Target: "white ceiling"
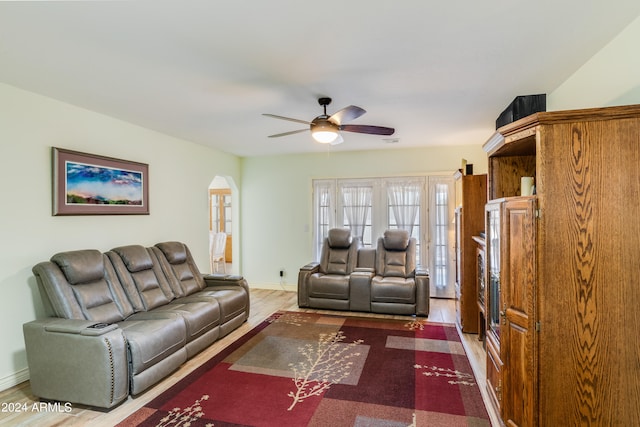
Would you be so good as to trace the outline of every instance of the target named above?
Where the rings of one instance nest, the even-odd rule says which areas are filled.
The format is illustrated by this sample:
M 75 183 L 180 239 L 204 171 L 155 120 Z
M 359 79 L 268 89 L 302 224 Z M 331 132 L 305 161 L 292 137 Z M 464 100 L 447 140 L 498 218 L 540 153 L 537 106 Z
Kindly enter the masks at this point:
M 398 0 L 326 0 L 319 3 L 299 0 L 273 0 L 143 1 L 0 2 L 0 81 L 187 140 L 243 156 L 325 151 L 328 147 L 313 142 L 308 132 L 271 140 L 267 135 L 303 128 L 300 124 L 261 116 L 266 112 L 310 121 L 323 112 L 316 99 L 321 95 L 334 98 L 328 114 L 353 103 L 369 111 L 353 123 L 395 127 L 399 143 L 385 144 L 380 136 L 344 133 L 345 142 L 330 150 L 388 149 L 416 146 L 483 143 L 492 133 L 497 115 L 519 94 L 550 93 L 640 14 L 639 0 L 474 0 L 470 1 Z

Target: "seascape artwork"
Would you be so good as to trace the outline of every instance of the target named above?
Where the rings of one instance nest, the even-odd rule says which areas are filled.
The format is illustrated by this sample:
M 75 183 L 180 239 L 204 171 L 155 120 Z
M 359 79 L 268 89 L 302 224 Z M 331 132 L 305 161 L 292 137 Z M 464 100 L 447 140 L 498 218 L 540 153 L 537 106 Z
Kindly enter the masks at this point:
M 67 161 L 65 168 L 66 178 L 65 183 L 66 205 L 98 205 L 139 206 L 143 204 L 143 173 L 140 172 L 81 163 L 77 162 Z

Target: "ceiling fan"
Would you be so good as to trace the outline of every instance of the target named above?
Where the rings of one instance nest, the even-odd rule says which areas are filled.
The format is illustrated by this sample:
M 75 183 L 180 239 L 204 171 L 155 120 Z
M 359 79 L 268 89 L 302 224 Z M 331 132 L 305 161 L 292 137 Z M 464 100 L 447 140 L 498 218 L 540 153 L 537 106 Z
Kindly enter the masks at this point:
M 391 135 L 395 132 L 394 128 L 367 125 L 351 124 L 344 124 L 344 123 L 355 119 L 363 115 L 366 111 L 358 106 L 351 105 L 340 110 L 330 116 L 327 115 L 327 106 L 332 102 L 331 98 L 325 97 L 320 97 L 317 102 L 324 108 L 324 113 L 318 116 L 311 121 L 308 121 L 264 113 L 263 115 L 270 117 L 309 125 L 309 128 L 302 129 L 271 135 L 270 138 L 285 136 L 303 132 L 310 130 L 313 138 L 318 142 L 336 145 L 344 141 L 339 131 L 379 135 Z

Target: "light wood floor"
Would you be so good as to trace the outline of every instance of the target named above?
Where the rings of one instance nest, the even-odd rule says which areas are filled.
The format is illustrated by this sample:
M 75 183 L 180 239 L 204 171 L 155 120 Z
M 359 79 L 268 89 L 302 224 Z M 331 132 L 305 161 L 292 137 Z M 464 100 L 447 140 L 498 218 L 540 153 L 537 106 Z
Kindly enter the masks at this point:
M 304 309 L 297 308 L 297 293 L 277 290 L 251 289 L 251 312 L 249 320 L 239 328 L 188 361 L 170 376 L 135 398 L 130 397 L 122 404 L 108 411 L 74 405 L 69 413 L 45 412 L 32 411 L 33 404 L 40 401 L 31 394 L 28 381 L 0 393 L 0 404 L 4 410 L 0 412 L 0 426 L 35 426 L 39 427 L 68 426 L 113 426 L 146 404 L 251 329 L 277 310 L 283 310 L 313 312 L 323 312 L 337 314 L 341 312 Z M 485 353 L 475 334 L 462 334 L 463 342 L 476 377 L 481 392 L 494 426 L 499 426 L 496 414 L 491 410 L 485 386 Z M 455 305 L 453 300 L 432 299 L 428 320 L 449 323 L 455 323 Z M 376 317 L 403 318 L 402 316 L 378 315 L 363 313 L 347 313 L 353 315 Z M 9 411 L 16 406 L 28 409 L 24 412 Z

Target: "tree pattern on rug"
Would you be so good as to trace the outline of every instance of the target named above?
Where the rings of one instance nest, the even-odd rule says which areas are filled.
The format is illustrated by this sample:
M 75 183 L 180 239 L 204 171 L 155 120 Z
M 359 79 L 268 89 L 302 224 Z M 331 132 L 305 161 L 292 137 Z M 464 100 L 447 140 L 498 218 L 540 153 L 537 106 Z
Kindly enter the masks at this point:
M 423 331 L 426 323 L 422 321 L 414 319 L 413 320 L 405 324 L 405 327 L 412 331 L 418 330 Z
M 209 395 L 203 395 L 201 398 L 196 400 L 192 405 L 182 409 L 177 407 L 172 409 L 166 416 L 161 419 L 157 427 L 165 427 L 170 426 L 181 427 L 187 427 L 191 426 L 192 422 L 196 421 L 202 418 L 205 414 L 201 405 L 201 402 L 209 399 Z M 209 422 L 205 427 L 212 427 L 215 425 Z
M 265 321 L 269 323 L 284 323 L 296 326 L 302 326 L 303 323 L 305 323 L 304 316 L 296 313 L 286 313 L 276 312 L 269 317 Z
M 459 385 L 475 386 L 476 384 L 474 375 L 456 370 L 446 368 L 442 368 L 435 366 L 424 366 L 419 364 L 415 364 L 413 368 L 420 369 L 424 369 L 427 371 L 422 374 L 426 376 L 445 377 L 454 378 L 458 380 L 449 380 L 448 383 L 452 385 L 460 384 Z
M 353 362 L 348 360 L 361 354 L 353 351 L 354 348 L 364 340 L 357 340 L 351 343 L 343 344 L 345 337 L 341 330 L 335 333 L 320 334 L 317 345 L 308 344 L 298 349 L 305 359 L 297 364 L 288 364 L 294 374 L 295 391 L 290 391 L 287 395 L 294 400 L 288 410 L 292 410 L 296 404 L 303 402 L 306 398 L 319 395 L 333 384 L 338 383 L 350 374 Z

